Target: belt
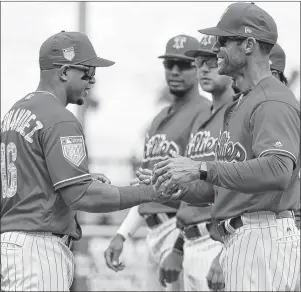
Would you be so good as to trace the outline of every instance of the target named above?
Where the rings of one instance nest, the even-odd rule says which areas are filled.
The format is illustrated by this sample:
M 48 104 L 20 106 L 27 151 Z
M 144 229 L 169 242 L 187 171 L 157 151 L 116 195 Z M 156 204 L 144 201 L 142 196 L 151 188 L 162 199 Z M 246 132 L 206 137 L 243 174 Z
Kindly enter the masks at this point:
M 205 223 L 205 226 L 204 223 L 202 223 L 198 224 L 192 225 L 185 227 L 182 231 L 183 236 L 187 239 L 191 240 L 200 238 L 201 237 L 209 234 L 211 223 Z M 202 228 L 200 228 L 200 224 L 203 224 L 202 225 Z
M 51 233 L 54 235 L 60 238 L 64 239 L 65 236 L 65 240 L 63 240 L 64 244 L 70 249 L 72 247 L 73 239 L 70 235 L 59 234 L 57 233 Z
M 227 235 L 232 234 L 236 231 L 235 230 L 243 226 L 243 222 L 242 221 L 241 216 L 237 216 L 223 221 L 217 225 L 217 228 L 218 232 L 222 237 Z M 287 210 L 288 211 L 283 211 L 276 214 L 276 219 L 287 218 L 293 218 L 293 214 L 291 211 Z
M 144 216 L 146 223 L 148 226 L 148 227 L 153 228 L 158 226 L 172 218 L 175 217 L 176 213 L 156 213 L 158 214 L 154 214 L 146 215 Z

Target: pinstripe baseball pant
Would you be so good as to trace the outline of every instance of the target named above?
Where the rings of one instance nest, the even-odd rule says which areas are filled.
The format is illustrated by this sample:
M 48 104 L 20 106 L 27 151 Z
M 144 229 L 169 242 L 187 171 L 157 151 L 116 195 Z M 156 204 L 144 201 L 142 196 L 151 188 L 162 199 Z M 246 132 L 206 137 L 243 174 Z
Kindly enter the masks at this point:
M 219 254 L 222 249 L 222 243 L 212 240 L 209 235 L 205 235 L 195 240 L 185 240 L 184 249 L 183 273 L 185 291 L 210 291 L 208 286 L 206 277 L 210 269 L 213 259 Z
M 68 291 L 73 281 L 74 269 L 74 258 L 72 253 L 64 242 L 65 238 L 60 238 L 47 232 L 6 232 L 1 234 L 1 291 Z
M 225 281 L 225 291 L 291 291 L 295 289 L 297 285 L 297 281 L 300 270 L 300 236 L 293 218 L 286 218 L 276 219 L 275 214 L 268 212 L 257 212 L 253 213 L 247 213 L 242 216 L 243 227 L 237 228 L 233 234 L 224 236 L 224 247 L 220 257 L 220 263 L 224 273 Z

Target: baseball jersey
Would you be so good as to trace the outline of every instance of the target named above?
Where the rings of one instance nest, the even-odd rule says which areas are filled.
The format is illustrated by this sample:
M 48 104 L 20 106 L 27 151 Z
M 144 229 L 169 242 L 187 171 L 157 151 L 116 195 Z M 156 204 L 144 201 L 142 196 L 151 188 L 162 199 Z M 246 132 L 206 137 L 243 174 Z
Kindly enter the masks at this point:
M 92 180 L 88 170 L 87 151 L 82 127 L 73 114 L 66 109 L 54 96 L 45 92 L 33 92 L 16 103 L 4 117 L 1 127 L 1 181 L 2 185 L 1 198 L 1 233 L 11 231 L 49 232 L 70 235 L 76 239 L 81 237 L 81 230 L 76 220 L 76 212 L 70 209 L 64 202 L 59 190 L 70 185 L 86 182 Z M 83 194 L 74 192 L 74 199 Z
M 270 191 L 262 193 L 258 193 L 248 194 L 220 187 L 217 192 L 212 210 L 212 217 L 216 219 L 221 220 L 237 216 L 245 212 L 270 211 L 277 213 L 284 210 L 290 210 L 294 209 L 298 201 L 299 187 L 298 175 L 300 162 L 300 106 L 293 94 L 288 88 L 274 77 L 270 76 L 262 80 L 251 90 L 245 93 L 242 98 L 230 105 L 225 112 L 223 127 L 220 133 L 216 146 L 216 160 L 225 163 L 230 163 L 241 162 L 271 154 L 277 154 L 286 156 L 292 159 L 294 163 L 294 170 L 288 187 L 283 191 Z
M 212 114 L 212 108 L 208 108 L 209 112 L 205 115 L 208 117 L 204 120 L 204 115 L 201 115 L 196 119 L 192 129 L 189 142 L 186 148 L 185 156 L 189 157 L 194 160 L 203 161 L 211 161 L 215 160 L 215 149 L 221 127 L 222 127 L 225 109 L 227 108 L 227 104 L 223 104 Z M 178 221 L 179 220 L 186 226 L 199 223 L 206 221 L 210 221 L 211 217 L 211 211 L 212 207 L 211 205 L 202 207 L 194 206 L 188 204 L 183 201 L 176 215 Z
M 146 134 L 142 164 L 142 168 L 153 169 L 154 164 L 170 156 L 173 151 L 180 155 L 184 155 L 186 146 L 189 140 L 189 137 L 194 121 L 198 115 L 206 114 L 210 105 L 210 101 L 198 95 L 193 96 L 192 93 L 185 102 L 183 101 L 180 106 L 175 109 L 173 104 L 165 108 L 156 116 Z M 139 212 L 142 216 L 144 214 L 169 213 L 175 213 L 178 209 L 152 202 L 150 203 L 144 203 L 139 206 Z

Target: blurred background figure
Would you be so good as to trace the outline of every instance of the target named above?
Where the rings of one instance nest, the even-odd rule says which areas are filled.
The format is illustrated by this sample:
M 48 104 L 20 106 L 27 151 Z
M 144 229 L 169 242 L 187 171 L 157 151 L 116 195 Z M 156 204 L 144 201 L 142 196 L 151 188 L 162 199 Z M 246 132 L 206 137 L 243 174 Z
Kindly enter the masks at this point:
M 172 100 L 171 105 L 164 108 L 160 112 L 154 119 L 146 134 L 143 158 L 141 164 L 142 169 L 152 170 L 155 164 L 166 157 L 170 156 L 173 150 L 177 153 L 183 155 L 189 138 L 191 127 L 196 116 L 205 111 L 209 106 L 209 101 L 199 94 L 195 62 L 193 57 L 189 57 L 184 54 L 188 51 L 197 49 L 199 45 L 198 40 L 187 35 L 177 35 L 167 42 L 165 55 L 159 56 L 163 61 L 166 81 L 169 91 L 164 91 Z M 147 289 L 159 291 L 163 289 L 159 284 L 159 267 L 164 259 L 170 252 L 179 233 L 175 224 L 175 217 L 179 203 L 179 201 L 172 206 L 168 206 L 160 204 L 142 204 L 137 208 L 132 208 L 114 237 L 105 253 L 107 265 L 114 270 L 118 270 L 119 257 L 123 248 L 123 242 L 134 234 L 144 218 L 149 230 L 146 239 L 150 263 L 147 273 Z M 162 286 L 168 290 L 176 291 L 180 290 L 181 286 L 179 281 L 175 281 L 172 285 L 166 285 L 165 281 L 161 282 Z

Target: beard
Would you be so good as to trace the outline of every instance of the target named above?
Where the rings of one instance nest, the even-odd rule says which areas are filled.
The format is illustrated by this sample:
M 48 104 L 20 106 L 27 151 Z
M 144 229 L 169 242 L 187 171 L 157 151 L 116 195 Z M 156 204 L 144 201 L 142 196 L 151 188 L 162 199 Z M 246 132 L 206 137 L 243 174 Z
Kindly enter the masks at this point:
M 238 56 L 234 56 L 233 58 L 229 58 L 228 54 L 226 53 L 222 53 L 222 56 L 223 60 L 219 66 L 218 69 L 218 74 L 220 75 L 224 75 L 228 76 L 233 77 L 237 76 L 237 72 L 238 74 L 244 66 L 245 68 L 246 62 L 246 61 Z

